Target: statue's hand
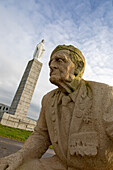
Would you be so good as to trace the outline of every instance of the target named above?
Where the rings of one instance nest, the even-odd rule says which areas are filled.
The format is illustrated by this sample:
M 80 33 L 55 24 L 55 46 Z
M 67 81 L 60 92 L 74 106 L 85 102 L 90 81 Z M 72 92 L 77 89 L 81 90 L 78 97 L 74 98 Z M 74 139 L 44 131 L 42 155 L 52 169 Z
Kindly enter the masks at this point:
M 23 160 L 22 155 L 21 154 L 17 152 L 17 153 L 11 155 L 0 159 L 0 170 L 15 170 L 22 164 Z

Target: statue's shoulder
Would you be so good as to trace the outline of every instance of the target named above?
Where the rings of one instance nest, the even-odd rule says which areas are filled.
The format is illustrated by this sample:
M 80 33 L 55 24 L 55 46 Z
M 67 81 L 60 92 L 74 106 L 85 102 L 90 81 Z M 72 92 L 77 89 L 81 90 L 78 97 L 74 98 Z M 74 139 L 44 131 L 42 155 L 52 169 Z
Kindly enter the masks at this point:
M 57 92 L 59 88 L 57 88 L 53 90 L 44 95 L 43 99 L 44 97 L 44 100 L 47 100 L 54 96 Z
M 110 93 L 113 92 L 113 86 L 111 86 L 107 84 L 99 82 L 93 81 L 86 81 L 85 79 L 85 83 L 89 85 L 89 88 L 90 86 L 93 91 L 103 92 L 101 91 L 105 92 L 109 93 L 108 92 Z

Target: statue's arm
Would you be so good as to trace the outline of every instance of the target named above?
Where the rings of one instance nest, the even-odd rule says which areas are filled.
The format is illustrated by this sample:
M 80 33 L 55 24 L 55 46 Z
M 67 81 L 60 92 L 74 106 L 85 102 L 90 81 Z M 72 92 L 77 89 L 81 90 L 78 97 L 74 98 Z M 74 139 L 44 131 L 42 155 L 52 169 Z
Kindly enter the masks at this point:
M 25 143 L 23 147 L 24 148 L 22 148 L 25 153 L 25 157 L 27 157 L 28 154 L 29 156 L 28 150 L 29 150 L 31 157 L 36 158 L 41 158 L 41 157 L 46 151 L 50 145 L 51 143 L 49 138 L 48 131 L 45 118 L 45 108 L 46 106 L 44 105 L 44 101 L 42 101 L 42 107 L 40 115 L 36 126 L 33 133 L 31 135 Z M 29 148 L 30 146 L 30 150 Z
M 113 88 L 110 87 L 110 89 L 107 89 L 106 94 L 104 100 L 104 104 L 103 102 L 102 106 L 103 112 L 102 110 L 103 114 L 103 121 L 106 134 L 108 135 L 111 140 L 113 140 Z
M 2 158 L 0 161 L 0 170 L 3 170 L 9 168 L 9 170 L 14 170 L 18 167 L 23 163 L 28 160 L 36 158 L 39 159 L 45 152 L 48 148 L 51 143 L 49 137 L 47 128 L 46 124 L 45 115 L 45 108 L 43 100 L 42 103 L 42 107 L 39 119 L 33 133 L 30 136 L 25 143 L 22 149 L 21 149 L 17 152 L 13 154 L 8 156 L 9 157 Z

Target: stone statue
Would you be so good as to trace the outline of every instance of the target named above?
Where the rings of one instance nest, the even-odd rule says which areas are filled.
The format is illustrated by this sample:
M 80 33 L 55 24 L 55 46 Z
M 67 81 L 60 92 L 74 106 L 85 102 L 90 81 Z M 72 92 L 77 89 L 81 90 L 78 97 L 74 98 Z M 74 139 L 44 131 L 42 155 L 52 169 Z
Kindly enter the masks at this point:
M 40 60 L 41 56 L 42 57 L 44 50 L 45 52 L 44 45 L 44 40 L 43 40 L 38 44 L 37 45 L 35 51 L 33 55 L 33 58 L 36 59 Z
M 50 82 L 58 86 L 58 88 L 50 92 L 43 97 L 42 103 L 42 107 L 39 119 L 33 133 L 28 139 L 22 149 L 16 153 L 4 158 L 0 159 L 0 170 L 5 170 L 3 169 L 12 170 L 53 170 L 113 170 L 113 87 L 108 86 L 108 85 L 96 82 L 83 80 L 82 77 L 85 67 L 85 59 L 83 55 L 80 50 L 71 45 L 68 46 L 64 45 L 58 45 L 54 50 L 51 55 L 49 64 L 50 68 Z M 48 148 L 52 143 L 55 153 L 54 157 L 45 158 L 41 158 Z

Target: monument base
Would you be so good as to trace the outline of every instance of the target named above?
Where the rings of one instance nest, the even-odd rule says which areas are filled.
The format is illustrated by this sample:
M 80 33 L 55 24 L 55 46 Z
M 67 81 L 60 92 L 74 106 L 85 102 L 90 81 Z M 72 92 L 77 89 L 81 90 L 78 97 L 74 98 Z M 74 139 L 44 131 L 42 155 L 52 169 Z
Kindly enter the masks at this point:
M 36 126 L 36 121 L 30 120 L 26 118 L 24 118 L 24 119 L 17 115 L 12 115 L 5 113 L 4 112 L 3 118 L 2 116 L 1 123 L 2 125 L 11 127 L 16 128 L 22 129 L 30 131 L 33 131 L 35 126 Z

